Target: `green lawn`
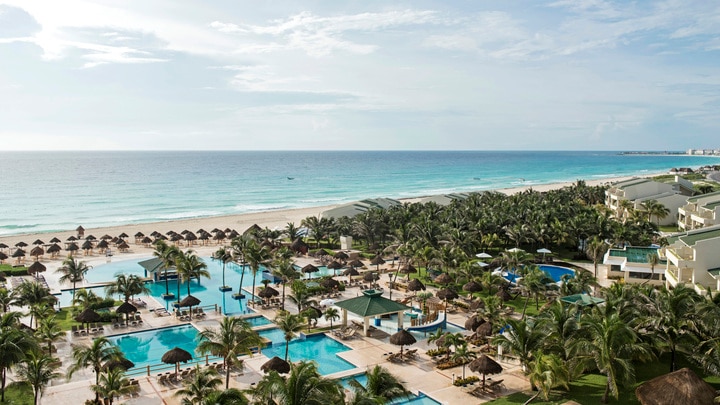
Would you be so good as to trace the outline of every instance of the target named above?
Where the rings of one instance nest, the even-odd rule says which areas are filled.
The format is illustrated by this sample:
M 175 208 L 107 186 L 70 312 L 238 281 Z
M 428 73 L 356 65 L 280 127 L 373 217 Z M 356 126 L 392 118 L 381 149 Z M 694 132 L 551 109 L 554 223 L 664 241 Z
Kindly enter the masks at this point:
M 21 405 L 33 405 L 33 393 L 32 389 L 29 384 L 21 383 L 9 383 L 6 388 L 5 393 L 5 401 L 0 403 L 4 404 Z

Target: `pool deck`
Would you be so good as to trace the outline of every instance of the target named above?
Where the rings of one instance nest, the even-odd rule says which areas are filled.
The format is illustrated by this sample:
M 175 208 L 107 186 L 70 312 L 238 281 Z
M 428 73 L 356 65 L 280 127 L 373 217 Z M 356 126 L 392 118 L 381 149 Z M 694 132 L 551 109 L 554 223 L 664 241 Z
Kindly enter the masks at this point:
M 418 348 L 418 355 L 415 359 L 402 363 L 389 362 L 387 354 L 398 351 L 398 347 L 389 343 L 389 334 L 379 331 L 370 337 L 357 336 L 341 342 L 352 349 L 338 355 L 355 365 L 355 369 L 334 374 L 330 377 L 340 377 L 360 372 L 379 364 L 400 378 L 413 393 L 421 392 L 444 404 L 470 403 L 475 404 L 489 401 L 495 397 L 479 398 L 470 395 L 468 391 L 478 385 L 467 388 L 456 387 L 451 384 L 452 376 L 462 377 L 462 366 L 446 370 L 435 369 L 433 360 L 424 353 L 431 348 L 425 338 L 409 348 Z M 69 381 L 64 378 L 56 380 L 46 389 L 41 400 L 42 404 L 77 404 L 94 396 L 90 388 L 96 377 L 90 368 L 77 371 Z M 178 384 L 167 386 L 158 383 L 155 376 L 132 376 L 139 381 L 140 395 L 132 398 L 122 398 L 115 403 L 136 404 L 180 404 L 180 398 L 172 396 L 182 386 Z M 143 325 L 124 328 L 106 327 L 104 335 L 112 335 L 183 324 L 187 322 L 177 320 L 174 316 L 157 316 L 148 310 L 164 306 L 151 297 L 142 297 L 148 306 L 140 309 Z M 523 375 L 517 362 L 510 359 L 498 359 L 504 370 L 501 374 L 490 376 L 492 380 L 502 379 L 506 388 L 502 395 L 529 390 L 530 384 Z M 230 386 L 241 389 L 248 389 L 263 377 L 259 367 L 269 359 L 260 353 L 245 360 L 245 368 L 242 373 L 232 372 Z M 68 332 L 65 340 L 57 343 L 58 357 L 64 362 L 59 372 L 64 372 L 71 362 L 71 344 L 89 344 L 92 338 L 99 335 L 73 336 Z M 131 244 L 131 252 L 117 254 L 111 260 L 135 260 L 153 254 L 151 249 Z M 60 285 L 57 281 L 58 275 L 53 273 L 62 260 L 44 260 L 48 270 L 45 274 L 49 287 L 55 292 L 60 290 Z M 206 309 L 207 317 L 201 320 L 195 319 L 191 322 L 200 330 L 216 325 L 223 315 Z M 89 257 L 77 256 L 81 260 L 86 261 L 89 265 L 98 266 L 107 262 L 107 258 L 98 255 Z M 463 325 L 468 314 L 459 312 L 448 314 L 448 321 L 457 325 Z M 200 256 L 206 256 L 218 249 L 217 245 L 194 247 Z M 359 291 L 359 287 L 349 287 L 338 300 L 355 297 Z M 271 319 L 274 318 L 276 309 L 262 309 L 258 307 L 255 311 Z M 312 258 L 301 258 L 295 262 L 301 266 L 313 262 Z M 394 299 L 402 298 L 406 295 L 396 291 L 392 294 Z M 296 312 L 287 299 L 286 305 L 292 312 Z M 319 319 L 319 327 L 326 324 L 325 319 Z M 475 375 L 466 368 L 466 376 Z

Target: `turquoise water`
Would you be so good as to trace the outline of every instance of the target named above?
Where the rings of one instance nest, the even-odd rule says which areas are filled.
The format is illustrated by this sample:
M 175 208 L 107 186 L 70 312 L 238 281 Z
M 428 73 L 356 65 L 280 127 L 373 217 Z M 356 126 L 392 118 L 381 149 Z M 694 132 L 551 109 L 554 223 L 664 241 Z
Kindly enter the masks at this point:
M 400 405 L 406 405 L 410 404 L 415 405 L 440 405 L 440 402 L 436 401 L 433 399 L 423 394 L 417 395 L 412 394 L 410 397 L 406 398 L 397 399 L 391 402 L 391 404 Z M 364 386 L 367 382 L 367 374 L 361 374 L 357 375 L 340 379 L 340 381 L 343 387 L 351 391 L 350 380 L 353 379 Z
M 297 338 L 292 340 L 289 345 L 289 361 L 314 360 L 318 365 L 318 370 L 322 375 L 326 375 L 355 368 L 355 366 L 336 355 L 338 353 L 350 350 L 349 348 L 338 342 L 324 335 L 312 335 L 303 339 Z M 259 331 L 260 335 L 270 340 L 272 345 L 263 349 L 263 354 L 270 358 L 277 356 L 284 359 L 286 345 L 283 332 L 279 329 L 270 329 L 268 330 Z
M 563 267 L 550 265 L 537 265 L 542 270 L 552 279 L 556 282 L 560 282 L 563 275 L 568 275 L 574 276 L 575 272 L 571 269 Z M 503 277 L 512 283 L 515 283 L 518 276 L 513 273 L 509 272 Z
M 259 316 L 255 317 L 250 317 L 244 318 L 250 325 L 254 327 L 267 325 L 272 324 L 272 321 L 271 321 L 263 316 Z
M 0 235 L 71 230 L 81 225 L 87 228 L 303 207 L 319 206 L 377 197 L 398 198 L 502 188 L 663 172 L 673 167 L 695 167 L 719 162 L 716 158 L 698 156 L 620 155 L 615 152 L 481 151 L 395 151 L 319 152 L 309 151 L 261 152 L 223 151 L 169 152 L 78 152 L 0 152 L 0 176 L 3 180 L 3 220 L 0 226 Z
M 197 346 L 197 339 L 198 331 L 192 325 L 183 325 L 172 327 L 131 333 L 127 334 L 108 337 L 111 342 L 119 347 L 126 357 L 134 363 L 136 368 L 151 365 L 162 364 L 161 358 L 168 351 L 175 347 L 179 347 L 187 351 L 192 354 L 194 358 L 198 358 L 195 349 Z
M 650 247 L 633 247 L 629 246 L 622 249 L 610 249 L 609 254 L 616 257 L 623 257 L 627 258 L 629 262 L 638 263 L 648 263 L 647 254 L 657 254 L 658 248 Z M 660 260 L 660 264 L 666 264 L 666 260 Z

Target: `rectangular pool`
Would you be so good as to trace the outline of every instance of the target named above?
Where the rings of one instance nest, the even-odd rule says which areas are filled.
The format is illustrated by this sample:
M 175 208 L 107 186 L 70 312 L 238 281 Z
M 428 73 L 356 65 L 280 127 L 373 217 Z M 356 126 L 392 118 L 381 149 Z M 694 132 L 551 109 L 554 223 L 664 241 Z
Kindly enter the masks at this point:
M 194 358 L 201 359 L 195 351 L 197 343 L 198 330 L 191 325 L 181 325 L 172 327 L 130 333 L 108 337 L 110 342 L 118 346 L 127 358 L 135 364 L 135 368 L 142 367 L 149 365 L 155 365 L 162 364 L 161 358 L 168 351 L 176 347 L 180 348 L 187 351 L 192 354 Z
M 304 339 L 296 338 L 290 342 L 288 361 L 313 360 L 317 363 L 320 374 L 325 375 L 347 370 L 354 369 L 354 365 L 338 356 L 337 354 L 343 352 L 350 350 L 348 347 L 324 335 L 312 335 Z M 284 359 L 286 345 L 283 332 L 277 328 L 259 331 L 260 336 L 264 337 L 272 342 L 271 346 L 267 347 L 262 350 L 263 354 L 270 358 L 277 356 Z

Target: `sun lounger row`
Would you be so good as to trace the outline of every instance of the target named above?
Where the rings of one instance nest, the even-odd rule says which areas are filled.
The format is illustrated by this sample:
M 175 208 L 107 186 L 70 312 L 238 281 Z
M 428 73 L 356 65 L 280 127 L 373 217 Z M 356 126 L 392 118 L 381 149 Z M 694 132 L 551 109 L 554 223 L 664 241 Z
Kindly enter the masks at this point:
M 143 321 L 140 314 L 138 313 L 133 314 L 135 315 L 130 315 L 128 316 L 127 325 L 124 320 L 117 322 L 113 323 L 113 327 L 118 328 L 122 328 L 128 326 L 138 326 L 144 323 L 143 322 Z
M 130 388 L 126 396 L 128 398 L 140 397 L 140 388 L 139 381 L 134 379 L 130 379 L 128 384 Z
M 161 307 L 153 310 L 152 311 L 155 315 L 159 317 L 166 316 L 170 316 L 171 314 L 168 310 L 162 307 Z
M 71 326 L 71 331 L 74 336 L 83 336 L 89 334 L 93 334 L 100 333 L 104 332 L 104 326 L 100 323 L 89 323 L 86 329 L 81 326 L 75 325 Z
M 355 336 L 357 330 L 356 326 L 352 325 L 344 328 L 342 328 L 333 332 L 333 335 L 343 340 L 349 339 Z

